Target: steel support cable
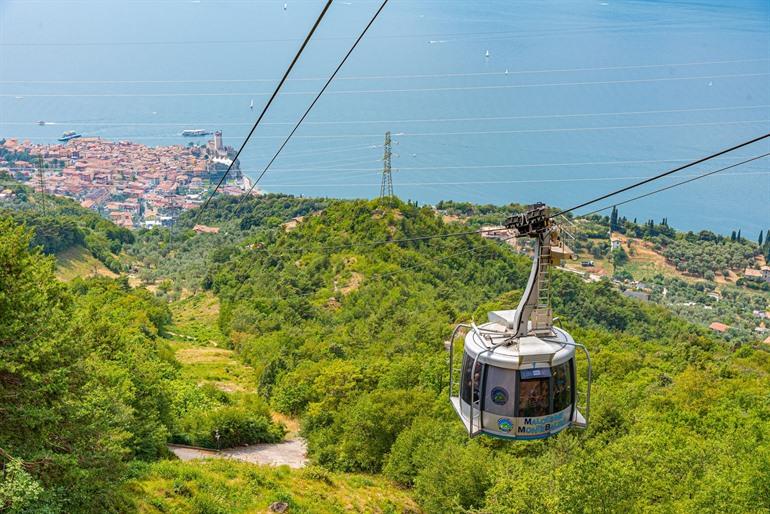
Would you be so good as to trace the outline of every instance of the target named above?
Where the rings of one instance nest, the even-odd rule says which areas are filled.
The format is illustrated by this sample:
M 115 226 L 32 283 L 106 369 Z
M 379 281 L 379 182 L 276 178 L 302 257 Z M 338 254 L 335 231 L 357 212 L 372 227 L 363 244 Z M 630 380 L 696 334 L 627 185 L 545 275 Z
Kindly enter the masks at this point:
M 759 119 L 710 121 L 704 122 L 630 125 L 607 125 L 575 127 L 555 127 L 536 129 L 478 130 L 470 130 L 446 132 L 397 132 L 392 135 L 403 138 L 483 135 L 526 134 L 542 134 L 568 132 L 583 132 L 624 130 L 694 127 L 701 127 L 748 124 L 767 124 L 770 120 L 766 118 Z M 297 136 L 297 139 L 319 140 L 365 138 L 374 138 L 382 135 L 377 133 L 351 133 L 323 134 L 312 134 Z M 158 140 L 167 140 L 175 135 L 168 135 L 164 136 L 137 136 L 141 141 Z M 45 136 L 16 136 L 17 139 L 37 140 L 44 141 L 51 139 Z M 262 140 L 281 139 L 280 135 L 260 135 L 253 138 Z M 130 139 L 134 136 L 124 135 L 103 135 L 112 139 L 123 140 Z M 91 137 L 102 138 L 102 134 L 95 134 Z
M 224 182 L 253 134 L 286 81 L 290 73 L 298 61 L 301 55 L 332 4 L 333 0 L 327 0 L 326 4 L 308 33 L 296 54 L 268 100 L 260 114 L 232 160 L 226 171 L 199 211 L 195 219 L 196 223 L 209 204 L 211 200 Z
M 550 215 L 551 218 L 571 212 L 627 191 L 655 181 L 680 171 L 710 160 L 763 140 L 770 138 L 770 133 L 765 134 L 744 142 L 683 165 L 630 185 L 569 208 Z
M 491 90 L 549 87 L 628 84 L 698 80 L 762 77 L 770 75 L 766 72 L 755 72 L 757 73 L 718 74 L 681 77 L 660 77 L 641 79 L 632 79 L 593 81 L 560 82 L 525 84 L 509 84 L 485 86 L 470 86 L 419 88 L 373 89 L 351 90 L 341 90 L 330 93 L 335 95 L 356 94 L 377 94 L 419 92 L 441 92 Z M 247 98 L 255 96 L 269 96 L 267 93 L 229 92 L 172 92 L 168 93 L 33 93 L 29 94 L 17 93 L 0 93 L 1 98 L 27 97 L 32 98 L 128 98 L 145 97 L 149 98 L 186 97 L 238 97 Z M 314 91 L 293 91 L 284 94 L 289 95 L 313 95 Z
M 655 64 L 633 64 L 614 66 L 545 69 L 522 70 L 515 69 L 503 71 L 477 72 L 464 73 L 460 72 L 451 72 L 431 74 L 391 75 L 373 75 L 340 77 L 339 80 L 421 79 L 485 76 L 505 76 L 509 75 L 580 72 L 626 70 L 714 65 L 757 62 L 768 61 L 768 58 L 747 59 L 706 61 L 698 61 L 681 63 Z M 208 83 L 257 83 L 272 82 L 274 79 L 262 78 L 254 78 L 252 79 L 192 79 L 170 80 L 30 80 L 0 80 L 0 84 L 116 84 L 185 84 Z M 300 77 L 291 79 L 290 82 L 309 81 L 322 81 L 324 77 Z M 6 46 L 0 42 L 0 47 Z
M 686 180 L 678 182 L 632 198 L 581 215 L 581 217 L 585 217 L 622 205 L 668 190 L 705 178 L 754 161 L 770 156 L 770 152 L 768 152 L 719 169 L 700 175 L 695 176 Z
M 331 120 L 305 121 L 306 125 L 378 124 L 417 123 L 441 123 L 483 121 L 488 122 L 533 119 L 557 119 L 583 117 L 623 116 L 655 114 L 674 114 L 698 112 L 710 112 L 730 110 L 741 110 L 758 109 L 770 107 L 768 104 L 695 108 L 679 109 L 663 109 L 639 111 L 629 111 L 551 114 L 498 116 L 446 118 L 429 118 L 362 120 Z M 196 125 L 197 126 L 213 125 L 222 126 L 248 126 L 250 123 L 213 121 L 161 122 L 140 122 L 124 121 L 122 122 L 111 122 L 89 123 L 90 126 L 108 127 L 115 126 L 167 126 L 171 127 Z M 32 126 L 39 123 L 34 120 L 26 121 L 4 121 L 4 125 Z M 273 126 L 292 125 L 293 122 L 286 121 L 264 122 L 263 126 Z M 46 122 L 46 125 L 58 125 L 78 123 L 70 120 Z
M 294 134 L 311 111 L 348 59 L 385 7 L 389 0 L 383 0 L 380 6 L 362 31 L 346 54 L 335 69 L 302 116 L 271 159 L 260 174 L 252 184 L 249 190 L 240 200 L 235 209 L 234 216 L 237 216 L 241 205 L 245 199 L 249 197 L 256 186 L 269 169 L 273 163 L 278 157 L 283 149 L 289 142 Z

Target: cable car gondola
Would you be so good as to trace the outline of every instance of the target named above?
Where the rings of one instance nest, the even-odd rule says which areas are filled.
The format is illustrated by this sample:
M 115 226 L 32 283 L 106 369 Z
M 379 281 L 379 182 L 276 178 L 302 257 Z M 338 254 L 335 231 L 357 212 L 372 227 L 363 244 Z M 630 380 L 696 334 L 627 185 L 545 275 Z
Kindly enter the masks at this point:
M 536 204 L 525 213 L 512 216 L 505 223 L 506 228 L 515 230 L 517 235 L 535 238 L 533 264 L 526 289 L 516 309 L 490 312 L 487 323 L 478 326 L 474 323 L 457 325 L 449 342 L 450 401 L 471 437 L 481 434 L 516 440 L 540 439 L 552 436 L 569 427 L 586 428 L 588 424 L 591 376 L 590 355 L 584 345 L 576 343 L 570 334 L 563 329 L 555 327 L 550 302 L 549 277 L 550 267 L 572 254 L 561 240 L 559 227 L 547 216 L 545 204 Z M 585 353 L 587 364 L 587 385 L 584 410 L 585 418 L 578 409 L 576 351 L 579 347 Z M 455 366 L 455 340 L 461 332 L 466 332 L 461 366 Z

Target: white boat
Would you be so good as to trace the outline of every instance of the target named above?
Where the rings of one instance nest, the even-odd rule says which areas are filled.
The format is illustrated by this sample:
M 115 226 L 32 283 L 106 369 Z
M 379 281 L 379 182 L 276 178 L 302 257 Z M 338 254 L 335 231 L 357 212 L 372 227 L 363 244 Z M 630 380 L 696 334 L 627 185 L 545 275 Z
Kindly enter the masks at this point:
M 253 109 L 254 107 L 254 103 L 253 98 L 250 103 L 250 109 L 254 110 Z
M 489 50 L 486 50 L 485 57 L 488 58 L 490 57 L 490 53 Z
M 286 3 L 284 3 L 283 10 L 286 11 L 288 6 L 288 4 Z
M 181 135 L 184 137 L 200 137 L 212 134 L 211 132 L 203 129 L 187 129 L 182 131 Z

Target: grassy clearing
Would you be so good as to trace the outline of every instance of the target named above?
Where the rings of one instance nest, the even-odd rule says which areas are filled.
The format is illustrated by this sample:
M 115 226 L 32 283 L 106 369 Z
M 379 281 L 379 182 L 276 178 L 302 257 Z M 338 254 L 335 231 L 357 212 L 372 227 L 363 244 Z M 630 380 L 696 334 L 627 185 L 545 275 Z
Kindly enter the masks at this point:
M 170 343 L 178 361 L 182 364 L 181 374 L 184 379 L 190 380 L 200 385 L 209 383 L 226 392 L 254 392 L 256 386 L 254 373 L 253 369 L 236 360 L 231 350 L 219 348 L 197 346 L 191 342 L 176 338 Z
M 189 340 L 199 345 L 227 347 L 227 339 L 221 332 L 218 325 L 219 305 L 218 299 L 209 292 L 202 292 L 171 304 L 174 324 L 170 331 L 175 334 L 181 336 L 180 340 Z
M 256 387 L 254 370 L 237 359 L 232 350 L 227 349 L 227 338 L 219 331 L 217 323 L 219 308 L 218 299 L 208 292 L 199 294 L 171 304 L 173 324 L 167 331 L 170 337 L 170 344 L 178 361 L 182 364 L 182 378 L 192 381 L 200 385 L 211 384 L 226 392 L 255 392 Z
M 55 274 L 58 279 L 64 281 L 70 281 L 78 277 L 101 276 L 115 278 L 119 276 L 107 268 L 98 260 L 85 248 L 81 246 L 76 246 L 70 248 L 56 256 L 56 267 Z
M 287 502 L 291 514 L 308 513 L 320 514 L 350 512 L 373 513 L 416 513 L 421 511 L 406 492 L 381 477 L 357 474 L 336 474 L 317 467 L 294 470 L 284 467 L 261 466 L 229 460 L 213 459 L 193 462 L 167 461 L 141 466 L 137 471 L 137 477 L 127 485 L 129 495 L 135 499 L 139 513 L 266 513 L 272 502 Z
M 219 300 L 209 292 L 203 292 L 191 297 L 172 303 L 173 324 L 167 331 L 170 337 L 169 344 L 181 366 L 181 378 L 199 385 L 211 385 L 238 398 L 257 394 L 257 377 L 254 369 L 240 361 L 232 350 L 228 349 L 229 341 L 218 329 Z M 286 439 L 296 438 L 299 431 L 298 421 L 274 412 L 273 421 L 284 424 L 288 431 Z

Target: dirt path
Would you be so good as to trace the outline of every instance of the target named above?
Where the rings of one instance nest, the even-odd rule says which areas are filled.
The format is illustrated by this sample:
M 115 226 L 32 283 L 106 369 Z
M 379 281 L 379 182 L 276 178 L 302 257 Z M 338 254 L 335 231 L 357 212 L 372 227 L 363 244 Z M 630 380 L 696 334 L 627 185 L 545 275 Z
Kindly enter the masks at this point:
M 257 464 L 278 466 L 287 465 L 292 468 L 301 468 L 307 466 L 307 453 L 305 441 L 299 438 L 293 440 L 274 444 L 260 444 L 221 450 L 221 452 L 175 445 L 168 445 L 169 449 L 181 460 L 186 461 L 210 458 L 228 458 Z
M 181 376 L 199 385 L 210 384 L 228 393 L 244 392 L 255 393 L 256 389 L 254 369 L 239 360 L 232 350 L 218 346 L 225 339 L 215 326 L 219 310 L 217 299 L 210 295 L 202 294 L 173 304 L 174 324 L 167 333 L 171 336 L 170 345 L 178 362 L 182 365 Z M 298 436 L 299 428 L 297 420 L 275 413 L 273 419 L 287 427 L 286 441 L 273 444 L 258 444 L 216 451 L 192 447 L 169 444 L 169 449 L 180 459 L 185 461 L 209 458 L 230 458 L 257 464 L 276 465 L 287 465 L 293 468 L 301 468 L 307 464 L 307 452 L 305 440 Z

